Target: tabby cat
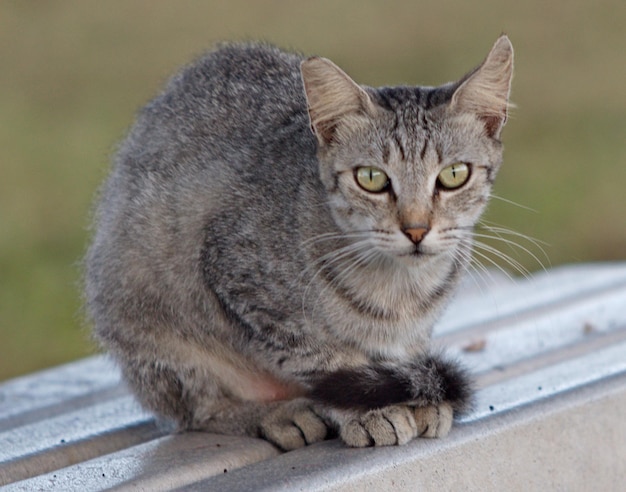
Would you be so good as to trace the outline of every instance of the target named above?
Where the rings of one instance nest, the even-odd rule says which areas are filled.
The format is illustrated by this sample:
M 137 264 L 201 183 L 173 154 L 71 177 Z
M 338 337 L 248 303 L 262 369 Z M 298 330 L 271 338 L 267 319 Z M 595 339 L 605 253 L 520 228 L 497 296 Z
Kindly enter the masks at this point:
M 431 330 L 471 259 L 472 230 L 487 202 L 502 157 L 501 130 L 506 120 L 513 60 L 511 41 L 503 34 L 482 64 L 458 81 L 437 87 L 370 87 L 359 85 L 327 58 L 306 58 L 263 44 L 225 44 L 183 69 L 143 110 L 119 150 L 98 204 L 94 237 L 86 259 L 86 301 L 98 341 L 113 355 L 141 405 L 187 429 L 263 437 L 286 451 L 336 435 L 353 447 L 403 444 L 417 436 L 440 437 L 450 430 L 454 413 L 466 410 L 471 400 L 471 382 L 463 369 L 430 346 Z

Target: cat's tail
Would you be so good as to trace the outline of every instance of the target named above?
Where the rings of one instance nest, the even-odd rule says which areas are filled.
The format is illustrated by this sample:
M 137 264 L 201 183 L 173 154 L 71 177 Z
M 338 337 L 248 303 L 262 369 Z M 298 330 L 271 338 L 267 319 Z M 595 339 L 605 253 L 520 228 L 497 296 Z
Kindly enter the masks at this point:
M 310 397 L 315 401 L 346 409 L 374 409 L 396 404 L 409 404 L 417 406 L 437 405 L 445 401 L 451 405 L 456 414 L 466 412 L 472 407 L 473 383 L 468 373 L 459 363 L 440 354 L 425 354 L 410 362 L 400 365 L 394 365 L 387 363 L 375 363 L 365 366 L 343 369 L 324 374 L 313 382 Z

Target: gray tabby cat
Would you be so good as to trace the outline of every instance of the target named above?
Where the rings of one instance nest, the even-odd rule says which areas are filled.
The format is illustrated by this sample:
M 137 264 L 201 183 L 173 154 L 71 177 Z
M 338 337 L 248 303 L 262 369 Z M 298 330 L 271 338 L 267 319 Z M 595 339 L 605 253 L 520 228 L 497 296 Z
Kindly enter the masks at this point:
M 372 88 L 358 85 L 327 58 L 306 58 L 262 44 L 224 45 L 181 71 L 142 112 L 119 151 L 99 204 L 94 238 L 86 259 L 86 299 L 97 338 L 119 363 L 127 382 L 145 407 L 178 423 L 179 428 L 264 437 L 287 451 L 338 434 L 348 446 L 401 445 L 417 436 L 440 437 L 449 431 L 454 413 L 466 410 L 471 399 L 470 379 L 458 365 L 430 348 L 430 331 L 470 260 L 473 228 L 485 206 L 503 154 L 499 136 L 506 119 L 514 52 L 507 36 L 500 37 L 483 63 L 459 81 L 438 87 Z

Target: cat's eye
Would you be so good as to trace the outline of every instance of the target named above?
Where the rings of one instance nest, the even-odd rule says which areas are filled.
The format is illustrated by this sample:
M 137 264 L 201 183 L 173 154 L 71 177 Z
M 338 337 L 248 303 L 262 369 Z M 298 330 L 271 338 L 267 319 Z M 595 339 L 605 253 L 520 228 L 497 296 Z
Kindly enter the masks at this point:
M 468 181 L 470 174 L 470 168 L 468 164 L 464 163 L 456 163 L 444 168 L 438 175 L 438 183 L 441 188 L 452 190 L 460 187 Z
M 360 167 L 355 170 L 355 179 L 360 187 L 369 192 L 376 193 L 384 191 L 388 188 L 390 183 L 387 175 L 381 170 L 375 167 L 367 166 L 365 167 Z

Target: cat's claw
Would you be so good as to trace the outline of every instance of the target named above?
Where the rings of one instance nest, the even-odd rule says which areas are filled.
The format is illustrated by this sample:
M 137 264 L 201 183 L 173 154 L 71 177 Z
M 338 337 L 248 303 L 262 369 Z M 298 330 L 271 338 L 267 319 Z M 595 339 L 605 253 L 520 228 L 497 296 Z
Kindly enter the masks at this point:
M 282 449 L 287 451 L 303 447 L 310 444 L 324 440 L 328 432 L 327 424 L 312 409 L 311 402 L 303 399 L 299 399 L 285 403 L 267 415 L 262 421 L 260 426 L 262 436 L 266 439 Z

